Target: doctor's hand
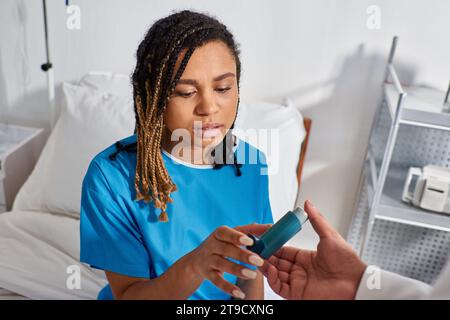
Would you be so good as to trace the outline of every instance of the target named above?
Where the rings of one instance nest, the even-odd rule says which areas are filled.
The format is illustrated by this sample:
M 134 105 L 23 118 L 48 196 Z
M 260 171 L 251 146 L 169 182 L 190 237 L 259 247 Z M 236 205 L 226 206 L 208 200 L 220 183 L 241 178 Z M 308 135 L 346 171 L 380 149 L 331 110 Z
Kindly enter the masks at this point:
M 317 251 L 311 251 L 285 246 L 267 260 L 260 269 L 267 278 L 270 286 L 275 293 L 286 299 L 354 299 L 358 286 L 366 267 L 364 263 L 346 241 L 330 225 L 310 201 L 305 201 L 305 208 L 313 228 L 320 237 L 320 241 L 317 247 Z

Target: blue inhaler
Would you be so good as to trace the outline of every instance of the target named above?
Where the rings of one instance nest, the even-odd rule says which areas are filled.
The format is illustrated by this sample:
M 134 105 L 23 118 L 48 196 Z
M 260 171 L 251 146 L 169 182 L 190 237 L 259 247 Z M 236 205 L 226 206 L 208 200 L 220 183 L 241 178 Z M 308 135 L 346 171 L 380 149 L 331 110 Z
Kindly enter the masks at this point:
M 250 246 L 245 247 L 253 252 L 258 254 L 265 259 L 267 259 L 277 251 L 296 234 L 301 230 L 304 223 L 308 220 L 308 216 L 304 210 L 300 207 L 297 207 L 294 211 L 289 211 L 276 223 L 259 238 L 256 236 L 249 234 L 248 236 L 254 240 L 254 244 Z

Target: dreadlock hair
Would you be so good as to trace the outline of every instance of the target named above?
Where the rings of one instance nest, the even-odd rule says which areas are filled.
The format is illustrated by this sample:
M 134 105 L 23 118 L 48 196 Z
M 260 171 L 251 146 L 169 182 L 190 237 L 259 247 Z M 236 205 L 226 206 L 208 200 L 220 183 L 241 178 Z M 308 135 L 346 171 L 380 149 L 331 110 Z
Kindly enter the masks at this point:
M 155 22 L 148 31 L 138 47 L 136 56 L 137 62 L 132 77 L 133 94 L 136 123 L 134 132 L 137 136 L 136 148 L 137 156 L 135 179 L 136 200 L 153 201 L 155 207 L 162 209 L 158 220 L 168 222 L 168 216 L 166 211 L 167 203 L 172 202 L 170 194 L 177 190 L 165 167 L 161 152 L 161 142 L 164 124 L 163 116 L 165 108 L 195 49 L 211 41 L 218 40 L 226 44 L 235 60 L 236 64 L 238 92 L 241 66 L 239 56 L 240 50 L 232 35 L 223 24 L 213 17 L 200 13 L 187 10 L 183 10 L 172 14 Z M 216 146 L 212 154 L 216 158 L 214 168 L 218 169 L 231 162 L 236 169 L 236 175 L 241 176 L 240 168 L 233 151 L 233 145 L 230 144 L 231 130 L 229 130 L 223 141 Z M 186 52 L 177 71 L 174 70 L 177 59 L 180 53 L 184 48 Z M 216 149 L 222 156 L 221 161 L 217 161 Z M 233 122 L 231 129 L 235 127 Z

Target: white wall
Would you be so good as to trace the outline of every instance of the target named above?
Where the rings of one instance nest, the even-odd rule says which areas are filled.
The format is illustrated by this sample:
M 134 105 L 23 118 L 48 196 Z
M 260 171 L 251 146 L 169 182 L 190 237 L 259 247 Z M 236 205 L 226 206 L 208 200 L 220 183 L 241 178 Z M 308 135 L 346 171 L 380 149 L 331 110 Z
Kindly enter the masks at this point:
M 76 79 L 90 70 L 105 70 L 130 74 L 134 66 L 134 54 L 138 44 L 147 29 L 156 19 L 169 14 L 174 9 L 191 8 L 211 13 L 223 21 L 232 31 L 241 44 L 243 69 L 241 89 L 243 97 L 255 98 L 278 102 L 285 96 L 290 97 L 304 114 L 313 119 L 313 128 L 307 158 L 301 198 L 311 198 L 340 232 L 345 234 L 351 217 L 351 212 L 371 120 L 380 92 L 380 83 L 392 36 L 397 34 L 400 38 L 396 61 L 402 71 L 401 79 L 406 82 L 425 82 L 444 90 L 450 75 L 450 0 L 381 0 L 377 1 L 355 0 L 294 0 L 274 1 L 266 0 L 190 1 L 191 7 L 185 6 L 186 1 L 110 0 L 70 0 L 81 7 L 81 30 L 67 30 L 64 1 L 49 0 L 48 4 L 52 58 L 57 82 Z M 39 69 L 45 58 L 41 1 L 21 0 L 1 0 L 0 8 L 0 117 L 12 123 L 35 126 L 47 126 L 45 74 Z M 381 30 L 370 30 L 366 27 L 367 7 L 374 4 L 381 8 Z

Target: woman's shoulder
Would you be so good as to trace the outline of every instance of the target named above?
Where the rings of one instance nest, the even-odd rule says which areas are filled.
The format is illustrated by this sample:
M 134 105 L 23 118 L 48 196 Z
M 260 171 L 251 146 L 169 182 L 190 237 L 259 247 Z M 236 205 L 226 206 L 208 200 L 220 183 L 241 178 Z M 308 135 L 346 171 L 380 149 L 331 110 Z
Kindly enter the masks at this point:
M 114 161 L 119 158 L 119 154 L 126 154 L 126 151 L 131 151 L 136 144 L 137 136 L 134 134 L 129 136 L 115 142 L 101 151 L 94 157 L 92 161 L 97 161 L 112 160 Z
M 83 180 L 83 184 L 91 188 L 99 190 L 108 188 L 110 192 L 115 192 L 114 190 L 120 182 L 120 180 L 129 181 L 130 175 L 134 177 L 135 164 L 132 160 L 132 152 L 126 152 L 131 151 L 130 148 L 123 149 L 124 147 L 129 146 L 136 142 L 136 136 L 132 135 L 116 142 L 107 147 L 94 156 L 90 162 Z

